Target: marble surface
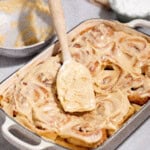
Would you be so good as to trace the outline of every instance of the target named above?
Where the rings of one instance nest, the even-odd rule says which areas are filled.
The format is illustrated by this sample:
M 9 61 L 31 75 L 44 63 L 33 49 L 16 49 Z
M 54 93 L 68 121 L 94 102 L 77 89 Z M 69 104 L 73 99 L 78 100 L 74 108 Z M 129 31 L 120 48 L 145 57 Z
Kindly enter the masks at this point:
M 67 25 L 67 29 L 68 31 L 83 21 L 89 19 L 94 18 L 111 19 L 115 19 L 115 14 L 112 12 L 96 6 L 90 3 L 85 0 L 63 0 L 63 5 L 65 9 L 65 13 Z M 149 150 L 150 132 L 150 117 L 121 145 L 118 149 L 119 150 L 140 150 L 144 149 L 145 150 Z M 32 59 L 32 57 L 28 58 L 14 59 L 16 58 L 8 58 L 1 56 L 0 57 L 0 82 L 7 78 L 9 76 L 14 72 L 21 67 L 27 62 Z M 1 131 L 0 133 L 0 150 L 14 150 L 18 149 L 14 147 L 2 137 Z M 0 112 L 0 125 L 1 127 L 4 121 L 4 114 Z M 146 32 L 150 32 L 143 30 Z

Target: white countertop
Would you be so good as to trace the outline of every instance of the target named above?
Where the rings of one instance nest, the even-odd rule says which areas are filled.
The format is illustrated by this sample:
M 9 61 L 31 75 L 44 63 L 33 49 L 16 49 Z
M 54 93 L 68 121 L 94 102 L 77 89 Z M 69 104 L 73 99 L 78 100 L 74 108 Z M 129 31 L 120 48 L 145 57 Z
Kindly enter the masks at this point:
M 111 19 L 115 19 L 115 15 L 110 11 L 108 11 L 99 7 L 93 5 L 89 3 L 85 0 L 63 0 L 63 4 L 65 8 L 65 12 L 67 24 L 67 29 L 68 31 L 83 21 L 89 19 L 94 18 Z M 142 124 L 123 144 L 117 149 L 119 150 L 149 150 L 150 132 L 150 118 Z M 6 78 L 22 66 L 32 58 L 17 59 L 13 59 L 0 56 L 0 81 L 4 80 Z M 0 133 L 0 150 L 15 150 L 16 148 L 14 147 L 5 140 Z M 4 120 L 2 116 L 0 116 L 0 126 L 1 126 Z

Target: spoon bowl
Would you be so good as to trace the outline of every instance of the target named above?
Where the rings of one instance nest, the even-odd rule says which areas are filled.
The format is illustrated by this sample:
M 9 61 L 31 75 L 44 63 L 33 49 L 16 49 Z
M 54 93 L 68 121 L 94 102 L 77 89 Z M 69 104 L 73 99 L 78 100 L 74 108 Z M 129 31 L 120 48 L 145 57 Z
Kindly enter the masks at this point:
M 68 43 L 67 35 L 66 32 L 66 28 L 63 10 L 61 2 L 61 0 L 57 0 L 53 1 L 54 0 L 49 0 L 49 4 L 51 12 L 52 12 L 52 16 L 55 28 L 60 44 L 62 52 L 63 64 L 58 72 L 56 81 L 58 98 L 65 112 L 71 112 L 69 113 L 77 112 L 81 112 L 90 111 L 94 109 L 95 109 L 96 105 L 92 79 L 91 75 L 88 69 L 83 65 L 77 62 L 73 59 L 69 50 Z

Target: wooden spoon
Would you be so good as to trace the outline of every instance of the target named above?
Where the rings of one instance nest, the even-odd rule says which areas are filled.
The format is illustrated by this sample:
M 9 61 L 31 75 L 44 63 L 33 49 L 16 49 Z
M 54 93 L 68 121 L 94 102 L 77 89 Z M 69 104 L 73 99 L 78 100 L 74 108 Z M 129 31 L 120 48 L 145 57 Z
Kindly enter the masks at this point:
M 81 64 L 75 61 L 71 56 L 68 46 L 68 42 L 67 38 L 65 21 L 64 16 L 61 0 L 49 0 L 49 4 L 52 15 L 52 17 L 55 28 L 61 47 L 62 50 L 63 64 L 58 73 L 56 82 L 57 86 L 57 90 L 58 98 L 65 112 L 79 112 L 90 111 L 94 109 L 95 109 L 96 105 L 94 92 L 93 87 L 91 74 L 87 68 Z

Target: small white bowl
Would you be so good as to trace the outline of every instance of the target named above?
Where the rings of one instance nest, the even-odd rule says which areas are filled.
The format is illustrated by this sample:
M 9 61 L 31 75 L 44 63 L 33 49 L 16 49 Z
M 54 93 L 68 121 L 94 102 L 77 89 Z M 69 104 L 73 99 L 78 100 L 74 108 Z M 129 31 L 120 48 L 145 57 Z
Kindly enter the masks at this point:
M 116 13 L 117 17 L 120 21 L 125 22 L 129 21 L 133 19 L 143 18 L 144 19 L 149 19 L 150 17 L 150 2 L 149 0 L 145 0 L 145 2 L 148 4 L 144 4 L 144 0 L 141 0 L 139 4 L 137 0 L 137 3 L 136 3 L 132 0 L 128 1 L 130 2 L 123 0 L 109 0 L 110 6 Z M 146 5 L 149 7 L 145 8 L 145 6 Z

